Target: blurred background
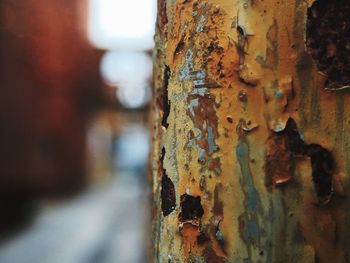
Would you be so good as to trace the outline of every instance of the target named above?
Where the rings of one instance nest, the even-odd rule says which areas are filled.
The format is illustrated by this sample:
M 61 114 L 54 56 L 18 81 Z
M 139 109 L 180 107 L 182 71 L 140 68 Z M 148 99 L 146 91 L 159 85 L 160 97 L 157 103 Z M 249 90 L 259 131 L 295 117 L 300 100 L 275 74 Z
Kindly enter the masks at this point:
M 149 240 L 149 187 L 147 181 L 147 171 L 149 144 L 148 119 L 148 106 L 151 95 L 152 53 L 156 11 L 156 0 L 0 0 L 0 7 L 0 263 L 62 263 L 147 262 L 147 248 Z

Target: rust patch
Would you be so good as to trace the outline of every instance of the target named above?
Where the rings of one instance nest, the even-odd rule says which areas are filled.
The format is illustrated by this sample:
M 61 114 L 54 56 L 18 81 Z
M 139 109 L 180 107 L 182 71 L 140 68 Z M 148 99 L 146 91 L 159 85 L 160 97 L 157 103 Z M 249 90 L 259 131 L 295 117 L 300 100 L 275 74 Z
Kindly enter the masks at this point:
M 166 171 L 163 165 L 165 154 L 165 150 L 163 146 L 162 151 L 162 155 L 160 159 L 161 171 L 162 175 L 161 182 L 161 208 L 164 216 L 168 216 L 176 207 L 176 199 L 175 188 L 173 183 L 166 173 Z
M 260 64 L 263 68 L 273 69 L 277 68 L 279 58 L 278 57 L 278 52 L 275 51 L 278 50 L 278 25 L 276 20 L 274 20 L 273 24 L 270 26 L 266 34 L 267 44 L 265 57 L 261 56 L 260 55 L 255 58 L 256 62 Z
M 330 152 L 318 144 L 306 144 L 301 137 L 296 124 L 292 118 L 289 118 L 284 130 L 280 132 L 276 132 L 269 141 L 266 163 L 266 170 L 267 182 L 273 185 L 289 182 L 293 177 L 293 165 L 294 157 L 299 156 L 306 156 L 310 158 L 312 171 L 312 178 L 317 196 L 320 204 L 327 204 L 330 200 L 333 193 L 333 187 L 332 183 L 334 164 L 334 160 Z
M 210 94 L 193 93 L 188 96 L 187 101 L 190 106 L 187 110 L 187 113 L 193 121 L 195 127 L 202 131 L 201 136 L 197 139 L 198 147 L 206 151 L 206 156 L 210 156 L 219 149 L 215 142 L 215 138 L 219 137 L 218 130 L 218 119 L 216 113 L 216 105 L 214 96 Z
M 162 99 L 163 97 L 162 104 L 162 113 L 163 111 L 162 118 L 162 122 L 161 122 L 163 127 L 168 128 L 169 125 L 167 121 L 168 117 L 170 113 L 170 103 L 168 95 L 168 89 L 170 74 L 170 70 L 169 66 L 165 65 L 165 68 L 163 74 L 163 90 Z
M 199 222 L 204 213 L 203 206 L 202 208 L 201 201 L 201 197 L 199 196 L 192 196 L 187 194 L 183 194 L 180 198 L 180 201 L 181 211 L 179 214 L 179 219 L 181 223 L 192 222 L 196 224 L 194 225 L 199 225 Z
M 214 205 L 213 210 L 214 218 L 215 216 L 218 220 L 222 220 L 223 216 L 223 203 L 219 198 L 219 192 L 223 185 L 219 184 L 215 186 L 214 193 Z
M 238 94 L 237 99 L 242 102 L 247 102 L 247 94 L 245 90 L 240 90 Z
M 302 139 L 298 130 L 297 125 L 293 119 L 289 118 L 286 124 L 284 131 L 281 132 L 281 134 L 285 134 L 287 138 L 288 144 L 288 146 L 293 155 L 297 156 L 301 156 L 306 154 L 307 150 L 307 146 L 303 140 Z
M 164 33 L 164 29 L 166 25 L 168 22 L 167 13 L 166 0 L 158 0 L 158 11 L 157 22 L 157 26 L 159 30 L 162 34 Z
M 206 177 L 202 175 L 200 179 L 199 186 L 201 191 L 205 191 L 207 186 L 206 179 Z
M 168 216 L 174 210 L 176 206 L 176 201 L 175 190 L 174 185 L 170 178 L 166 175 L 162 177 L 162 186 L 161 193 L 162 207 L 162 211 L 164 216 Z
M 278 185 L 286 183 L 290 181 L 293 177 L 294 165 L 291 151 L 290 151 L 287 139 L 287 135 L 286 137 L 285 134 L 274 134 L 268 139 L 267 144 L 266 158 L 265 173 L 266 174 L 265 181 L 266 185 L 269 187 L 273 185 Z
M 307 17 L 306 44 L 308 51 L 312 57 L 318 69 L 327 76 L 326 85 L 332 89 L 350 88 L 350 2 L 346 0 L 328 1 L 330 0 L 316 0 L 308 10 Z
M 204 255 L 206 259 L 206 262 L 215 263 L 226 263 L 225 258 L 217 255 L 212 247 L 208 246 L 204 251 Z
M 198 238 L 200 235 L 199 231 L 198 230 L 198 226 L 190 224 L 186 224 L 182 226 L 181 231 L 181 235 L 183 239 L 185 248 L 185 251 L 191 253 L 189 254 L 194 254 L 197 252 L 199 252 L 198 243 Z
M 226 116 L 226 120 L 231 124 L 233 123 L 233 119 L 232 116 Z
M 206 95 L 208 94 L 203 95 L 199 94 L 191 94 L 188 98 L 188 102 L 189 102 L 195 99 L 198 99 L 198 105 L 197 105 L 193 107 L 194 113 L 193 120 L 196 126 L 200 128 L 204 125 L 205 122 L 213 126 L 213 127 L 217 136 L 217 131 L 218 121 L 216 115 L 216 113 L 215 106 L 216 108 L 215 99 L 212 95 Z M 191 113 L 190 116 L 192 116 Z
M 214 192 L 214 205 L 212 210 L 213 216 L 211 220 L 212 222 L 212 227 L 211 231 L 214 238 L 213 245 L 213 249 L 222 253 L 220 254 L 225 254 L 225 243 L 224 236 L 221 230 L 220 229 L 220 224 L 224 218 L 224 214 L 223 203 L 220 199 L 219 195 L 222 188 L 222 184 L 218 183 L 215 187 Z
M 207 233 L 207 230 L 202 230 L 197 237 L 197 243 L 198 245 L 202 245 L 210 241 L 210 238 Z
M 319 202 L 322 204 L 325 204 L 329 202 L 331 197 L 333 193 L 332 181 L 334 162 L 333 158 L 330 152 L 319 145 L 315 144 L 311 144 L 308 147 L 307 155 L 311 158 L 312 176 L 315 187 L 316 192 L 319 198 Z
M 214 172 L 215 175 L 218 176 L 220 175 L 222 171 L 221 168 L 221 162 L 219 157 L 213 159 L 210 159 L 208 162 L 208 170 Z

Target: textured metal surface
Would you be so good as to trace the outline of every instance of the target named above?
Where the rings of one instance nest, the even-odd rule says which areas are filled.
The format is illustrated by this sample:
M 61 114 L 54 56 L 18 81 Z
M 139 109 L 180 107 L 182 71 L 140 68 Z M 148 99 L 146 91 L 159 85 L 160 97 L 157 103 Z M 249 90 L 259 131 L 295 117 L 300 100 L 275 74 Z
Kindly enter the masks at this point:
M 349 129 L 348 103 L 349 95 L 343 91 L 333 92 L 325 89 L 327 84 L 324 74 L 319 74 L 305 43 L 307 12 L 313 1 L 292 0 L 238 1 L 213 0 L 209 1 L 168 0 L 160 2 L 154 58 L 155 68 L 153 155 L 154 229 L 154 262 L 348 262 L 349 229 L 347 225 L 349 220 L 348 201 L 343 195 L 348 191 L 349 156 L 348 152 L 349 142 L 345 132 Z M 166 170 L 166 175 L 173 184 L 176 197 L 174 210 L 164 216 L 160 202 L 162 167 Z M 203 212 L 181 221 L 184 196 L 198 198 L 193 212 L 202 207 Z M 162 157 L 161 148 L 166 153 Z

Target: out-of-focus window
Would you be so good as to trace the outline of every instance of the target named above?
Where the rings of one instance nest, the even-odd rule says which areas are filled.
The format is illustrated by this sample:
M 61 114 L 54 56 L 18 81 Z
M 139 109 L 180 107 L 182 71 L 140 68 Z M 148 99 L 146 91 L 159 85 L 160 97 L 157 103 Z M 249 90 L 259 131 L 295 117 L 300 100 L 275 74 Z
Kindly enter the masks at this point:
M 88 31 L 89 37 L 93 44 L 98 47 L 104 49 L 117 50 L 145 50 L 153 48 L 153 38 L 156 15 L 156 3 L 152 0 L 90 0 L 89 9 L 89 20 Z
M 149 80 L 152 73 L 152 61 L 149 55 L 143 52 L 124 52 L 110 51 L 105 54 L 101 62 L 101 74 L 105 82 L 109 85 L 117 88 L 116 95 L 122 105 L 126 108 L 138 108 L 144 106 L 149 102 L 150 96 Z
M 92 44 L 98 48 L 107 50 L 101 62 L 101 66 L 100 71 L 106 85 L 115 89 L 115 95 L 120 105 L 126 109 L 134 109 L 143 108 L 150 101 L 150 80 L 152 73 L 152 61 L 150 55 L 145 52 L 152 49 L 154 44 L 153 39 L 156 16 L 156 1 L 152 0 L 89 0 L 88 29 L 88 35 Z

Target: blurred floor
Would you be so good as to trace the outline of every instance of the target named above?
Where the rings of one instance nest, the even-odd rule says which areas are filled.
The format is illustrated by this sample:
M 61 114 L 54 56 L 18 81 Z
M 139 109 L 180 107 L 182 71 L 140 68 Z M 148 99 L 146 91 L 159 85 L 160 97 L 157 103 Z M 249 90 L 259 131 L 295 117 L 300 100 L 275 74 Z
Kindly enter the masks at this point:
M 112 156 L 113 164 L 117 169 L 114 175 L 108 181 L 93 188 L 82 195 L 68 202 L 43 205 L 30 227 L 13 237 L 0 247 L 0 263 L 116 263 L 141 263 L 146 262 L 146 250 L 148 239 L 149 214 L 148 193 L 148 188 L 145 182 L 145 174 L 147 150 L 143 144 L 147 143 L 147 134 L 134 126 L 127 127 L 113 143 L 115 152 Z M 139 139 L 133 140 L 129 138 L 133 133 L 137 137 L 138 133 Z M 143 162 L 137 157 L 137 153 L 145 157 Z M 134 160 L 128 166 L 126 160 Z
M 113 263 L 117 262 L 134 263 L 145 262 L 145 244 L 148 240 L 145 235 L 148 223 L 148 200 L 146 188 L 135 175 L 124 173 L 113 179 L 112 182 L 72 201 L 54 208 L 43 209 L 31 227 L 2 246 L 0 250 L 0 263 L 34 263 L 38 262 L 45 263 Z

